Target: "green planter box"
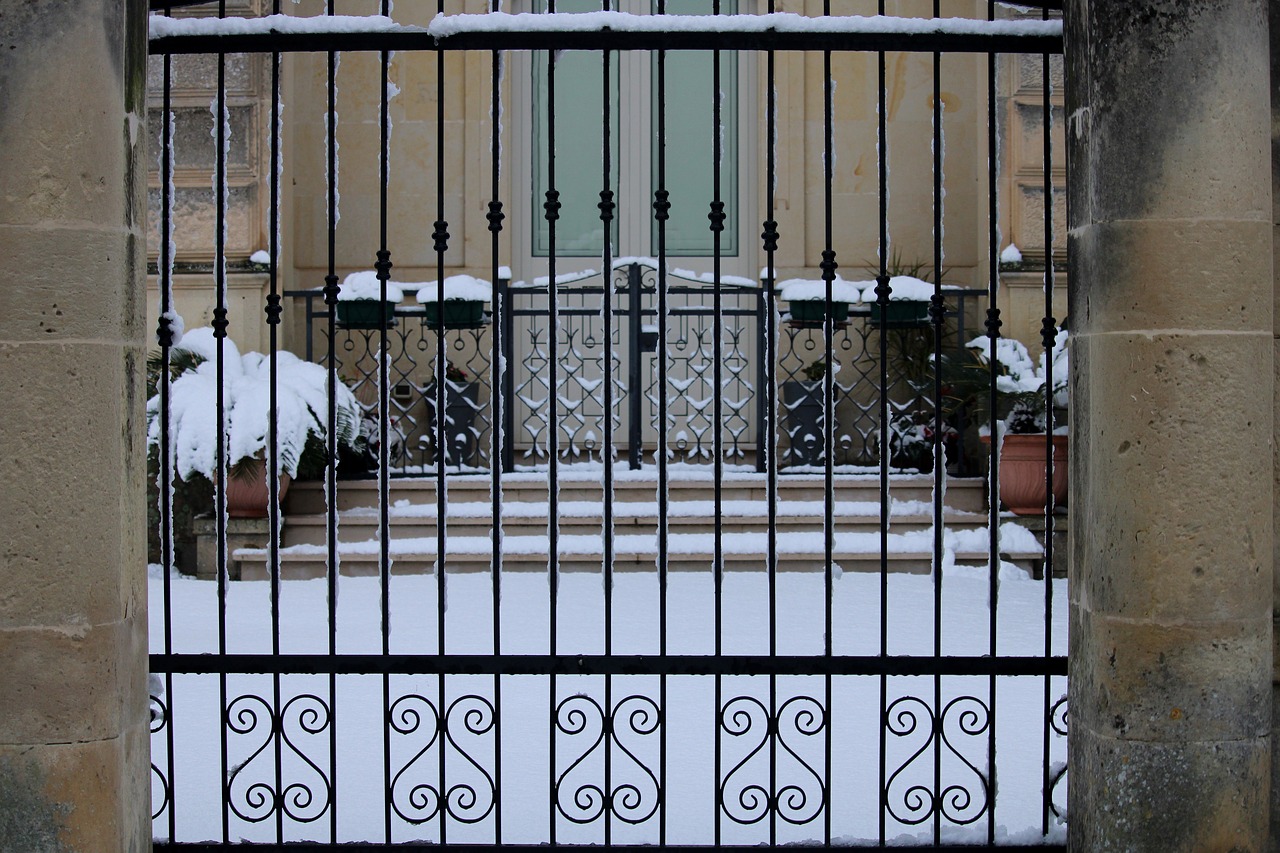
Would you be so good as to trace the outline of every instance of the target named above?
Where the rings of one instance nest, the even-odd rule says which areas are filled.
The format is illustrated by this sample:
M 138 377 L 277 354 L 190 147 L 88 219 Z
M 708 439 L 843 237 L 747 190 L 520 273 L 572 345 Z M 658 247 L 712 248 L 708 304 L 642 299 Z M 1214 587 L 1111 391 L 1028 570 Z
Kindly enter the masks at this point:
M 432 328 L 474 328 L 483 325 L 484 321 L 483 301 L 450 299 L 443 302 L 429 302 L 423 304 L 427 325 Z
M 337 303 L 337 323 L 348 328 L 369 329 L 387 328 L 393 325 L 395 302 L 370 299 L 342 300 Z
M 847 322 L 849 315 L 849 303 L 836 301 L 828 303 L 824 300 L 796 300 L 789 303 L 791 323 L 810 325 L 822 325 L 828 318 L 837 323 Z
M 892 328 L 915 327 L 926 326 L 931 322 L 928 311 L 930 303 L 926 301 L 908 300 L 891 300 L 883 314 L 879 303 L 872 303 L 870 319 L 873 326 L 883 326 Z

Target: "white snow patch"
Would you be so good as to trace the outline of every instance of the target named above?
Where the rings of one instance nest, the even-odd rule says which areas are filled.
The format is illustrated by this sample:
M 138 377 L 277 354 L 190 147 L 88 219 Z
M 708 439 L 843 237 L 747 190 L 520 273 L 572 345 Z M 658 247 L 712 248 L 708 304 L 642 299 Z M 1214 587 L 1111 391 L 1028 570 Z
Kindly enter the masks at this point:
M 1017 264 L 1022 262 L 1023 256 L 1016 244 L 1010 243 L 1000 254 L 1000 260 L 1005 263 Z
M 813 301 L 826 299 L 827 285 L 826 281 L 821 279 L 790 279 L 779 283 L 780 298 L 787 301 Z M 864 298 L 863 290 L 868 283 L 847 281 L 837 276 L 831 285 L 833 302 L 861 303 Z M 874 287 L 873 281 L 870 286 Z
M 381 284 L 375 271 L 365 270 L 349 274 L 343 281 L 337 297 L 339 301 L 370 300 L 382 300 Z M 401 302 L 403 298 L 403 291 L 400 285 L 389 280 L 386 284 L 386 300 L 393 302 Z
M 443 284 L 443 299 L 447 301 L 452 300 L 464 300 L 489 302 L 492 298 L 492 286 L 490 282 L 468 275 L 460 274 L 444 278 Z M 417 299 L 420 304 L 435 303 L 440 295 L 440 285 L 436 280 L 422 283 L 403 283 L 403 289 L 416 289 Z

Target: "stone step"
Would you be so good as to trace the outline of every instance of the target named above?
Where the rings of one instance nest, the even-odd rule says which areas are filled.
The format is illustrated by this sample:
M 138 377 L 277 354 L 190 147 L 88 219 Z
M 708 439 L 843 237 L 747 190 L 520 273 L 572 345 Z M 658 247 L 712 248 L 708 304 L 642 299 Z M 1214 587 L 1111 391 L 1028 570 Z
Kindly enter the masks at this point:
M 437 507 L 433 504 L 392 507 L 388 519 L 393 540 L 436 537 Z M 724 503 L 720 528 L 723 536 L 766 533 L 769 525 L 766 503 L 759 501 Z M 505 536 L 545 536 L 548 530 L 547 503 L 503 503 L 502 529 Z M 715 517 L 710 501 L 671 503 L 666 528 L 675 535 L 714 533 Z M 780 533 L 803 532 L 820 535 L 825 528 L 825 510 L 821 502 L 807 501 L 779 505 L 776 526 Z M 488 503 L 451 503 L 447 530 L 451 536 L 490 536 L 493 530 L 492 509 Z M 613 531 L 618 535 L 656 535 L 658 524 L 656 503 L 620 502 L 614 505 Z M 600 535 L 604 521 L 600 503 L 574 502 L 559 505 L 559 531 L 565 535 Z M 377 539 L 381 516 L 374 507 L 341 511 L 338 526 L 340 542 L 359 542 Z M 282 541 L 286 546 L 326 543 L 327 515 L 286 515 Z M 843 502 L 833 506 L 837 531 L 877 531 L 880 523 L 879 503 Z M 889 526 L 892 533 L 916 532 L 932 527 L 932 514 L 924 503 L 894 504 Z M 946 510 L 943 524 L 952 529 L 969 529 L 987 524 L 987 514 Z
M 928 573 L 932 568 L 932 538 L 929 531 L 890 534 L 884 562 L 892 572 Z M 839 533 L 835 539 L 832 557 L 840 571 L 880 571 L 882 563 L 879 532 Z M 777 544 L 778 571 L 825 571 L 826 561 L 822 537 L 801 533 L 779 533 Z M 668 538 L 667 565 L 670 571 L 710 571 L 714 560 L 714 536 L 676 533 Z M 492 564 L 493 540 L 488 536 L 455 536 L 448 539 L 445 564 L 447 572 L 488 571 Z M 392 540 L 390 550 L 392 574 L 430 573 L 435 571 L 437 542 L 432 538 Z M 503 571 L 546 571 L 548 546 L 546 536 L 509 536 L 503 538 Z M 600 537 L 564 535 L 559 538 L 559 569 L 564 572 L 601 571 L 603 557 Z M 654 571 L 656 542 L 653 536 L 617 535 L 610 540 L 614 546 L 613 565 L 616 571 Z M 321 544 L 283 547 L 280 553 L 281 578 L 321 578 L 326 574 L 327 548 Z M 729 537 L 722 540 L 725 571 L 764 571 L 768 567 L 762 535 Z M 379 574 L 381 563 L 379 542 L 373 540 L 339 544 L 340 574 L 356 576 Z M 961 565 L 986 565 L 986 529 L 973 529 L 947 532 L 954 560 Z M 1003 528 L 1009 544 L 1001 558 L 1032 572 L 1043 553 L 1027 530 Z M 269 552 L 260 548 L 235 548 L 231 554 L 233 578 L 262 579 L 269 577 Z
M 836 473 L 830 493 L 835 501 L 880 503 L 880 482 L 878 473 Z M 567 468 L 560 471 L 558 494 L 560 502 L 604 502 L 599 471 L 583 471 Z M 521 472 L 502 476 L 504 504 L 548 502 L 547 474 Z M 670 501 L 711 501 L 715 495 L 711 472 L 681 470 L 673 474 L 666 485 Z M 824 501 L 828 492 L 823 474 L 783 474 L 778 477 L 778 504 L 796 501 Z M 612 489 L 615 503 L 634 501 L 654 502 L 657 488 L 656 472 L 648 469 L 636 473 L 620 467 Z M 766 475 L 753 472 L 729 471 L 722 480 L 721 495 L 724 501 L 764 501 L 768 495 Z M 985 481 L 980 478 L 952 478 L 947 478 L 946 505 L 953 510 L 981 513 L 985 507 Z M 293 515 L 323 514 L 327 505 L 323 483 L 316 481 L 293 482 L 285 502 L 286 513 Z M 391 479 L 389 490 L 391 504 L 436 504 L 436 482 L 434 477 Z M 491 502 L 491 478 L 483 475 L 450 475 L 447 479 L 448 503 Z M 338 482 L 337 509 L 378 507 L 378 480 L 346 480 Z M 889 491 L 893 500 L 930 502 L 935 482 L 931 475 L 903 474 L 891 476 Z

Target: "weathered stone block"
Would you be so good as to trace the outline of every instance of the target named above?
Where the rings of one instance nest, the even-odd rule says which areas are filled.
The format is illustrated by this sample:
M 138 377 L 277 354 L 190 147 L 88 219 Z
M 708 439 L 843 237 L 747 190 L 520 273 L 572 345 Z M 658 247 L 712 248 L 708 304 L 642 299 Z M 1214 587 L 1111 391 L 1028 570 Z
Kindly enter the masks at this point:
M 1260 334 L 1086 335 L 1073 339 L 1076 375 L 1073 391 L 1084 389 L 1075 399 L 1072 504 L 1077 514 L 1086 506 L 1090 521 L 1080 526 L 1073 548 L 1076 582 L 1087 587 L 1079 592 L 1092 611 L 1142 619 L 1215 621 L 1257 618 L 1270 605 L 1272 531 L 1271 387 L 1245 366 L 1272 363 L 1271 335 Z
M 1259 250 L 1270 241 L 1271 224 L 1261 221 L 1219 220 L 1146 220 L 1100 223 L 1079 229 L 1075 234 L 1077 262 L 1072 272 L 1088 285 L 1071 316 L 1073 333 L 1182 329 L 1240 332 L 1272 330 L 1273 309 L 1271 289 L 1265 286 L 1271 279 L 1271 253 Z
M 1270 616 L 1233 623 L 1169 625 L 1112 618 L 1076 607 L 1070 637 L 1071 675 L 1077 689 L 1094 700 L 1071 708 L 1072 726 L 1080 722 L 1093 731 L 1128 740 L 1180 741 L 1220 741 L 1266 737 L 1270 727 Z
M 1249 852 L 1266 850 L 1270 750 L 1268 739 L 1163 743 L 1117 739 L 1097 734 L 1074 720 L 1074 707 L 1070 739 L 1071 768 L 1068 781 L 1072 818 L 1069 822 L 1069 849 L 1097 853 L 1108 851 L 1159 851 L 1163 853 Z

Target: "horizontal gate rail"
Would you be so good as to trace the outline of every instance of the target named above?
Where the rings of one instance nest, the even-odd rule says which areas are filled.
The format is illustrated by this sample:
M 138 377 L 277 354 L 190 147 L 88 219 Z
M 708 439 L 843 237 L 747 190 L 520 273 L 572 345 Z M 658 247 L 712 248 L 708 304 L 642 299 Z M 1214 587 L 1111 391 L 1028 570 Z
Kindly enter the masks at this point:
M 726 29 L 723 16 L 680 16 L 677 29 L 628 29 L 659 17 L 596 12 L 610 23 L 588 31 L 572 19 L 577 15 L 537 15 L 547 21 L 519 21 L 519 29 L 486 26 L 483 16 L 441 16 L 428 28 L 395 25 L 385 18 L 368 18 L 369 29 L 334 31 L 325 18 L 275 20 L 274 24 L 288 29 L 273 29 L 273 18 L 236 20 L 233 28 L 217 31 L 218 19 L 153 19 L 150 54 L 313 52 L 328 51 L 515 50 L 682 50 L 829 51 L 1062 54 L 1064 45 L 1060 22 L 986 22 L 946 19 L 849 18 L 807 18 L 792 14 L 736 16 L 736 29 Z M 741 18 L 759 19 L 753 28 L 742 27 Z M 901 31 L 894 31 L 891 22 L 901 22 Z M 349 29 L 352 18 L 340 18 Z
M 287 842 L 279 844 L 264 843 L 251 845 L 255 853 L 307 853 L 313 851 L 349 850 L 356 851 L 386 851 L 390 853 L 422 853 L 426 852 L 492 850 L 494 845 L 482 844 L 417 844 L 407 843 L 391 844 L 358 842 L 331 844 L 300 842 Z M 771 851 L 778 850 L 794 851 L 798 847 L 793 844 L 728 845 L 710 846 L 667 844 L 652 849 L 678 853 L 713 850 Z M 171 850 L 189 853 L 211 853 L 227 850 L 225 845 L 209 842 L 170 842 L 156 841 L 152 848 L 157 853 Z M 1043 853 L 1056 850 L 1065 850 L 1065 845 L 1000 845 L 999 850 L 1011 853 Z M 503 844 L 502 849 L 514 853 L 546 853 L 550 848 L 544 844 Z M 982 845 L 942 845 L 928 847 L 932 852 L 957 853 L 982 849 Z M 558 843 L 555 848 L 599 850 L 601 845 Z
M 702 655 L 445 654 L 346 654 L 338 656 L 246 654 L 155 654 L 150 657 L 152 671 L 191 674 L 307 674 L 590 675 L 887 675 L 898 676 L 941 675 L 972 676 L 1067 676 L 1067 657 L 1013 656 L 913 656 L 845 655 L 822 656 L 800 655 Z

